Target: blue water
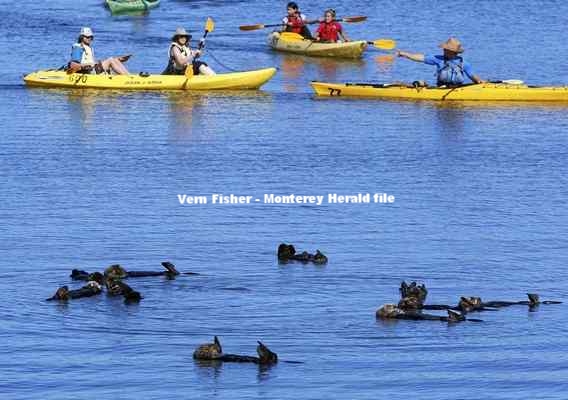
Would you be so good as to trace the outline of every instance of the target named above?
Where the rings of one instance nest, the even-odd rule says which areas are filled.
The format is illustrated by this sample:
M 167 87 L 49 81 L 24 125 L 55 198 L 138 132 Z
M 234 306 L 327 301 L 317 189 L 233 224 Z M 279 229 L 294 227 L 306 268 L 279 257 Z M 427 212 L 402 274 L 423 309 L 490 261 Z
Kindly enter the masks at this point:
M 341 62 L 282 55 L 267 50 L 264 31 L 241 33 L 237 25 L 279 21 L 284 3 L 263 1 L 167 1 L 145 17 L 112 17 L 99 1 L 0 2 L 0 60 L 2 65 L 0 175 L 0 399 L 144 398 L 295 399 L 566 399 L 568 395 L 568 328 L 565 305 L 542 306 L 534 313 L 522 306 L 476 315 L 485 323 L 376 322 L 375 310 L 383 304 L 397 301 L 400 280 L 419 280 L 429 286 L 429 303 L 456 303 L 460 295 L 478 295 L 487 300 L 522 300 L 527 291 L 540 293 L 542 298 L 568 301 L 567 106 L 496 104 L 449 104 L 314 99 L 307 84 L 312 80 L 379 81 L 433 79 L 432 68 L 400 59 L 390 65 L 377 64 L 371 51 L 362 62 Z M 565 25 L 568 3 L 555 0 L 536 2 L 520 1 L 434 2 L 425 0 L 398 2 L 353 1 L 337 7 L 340 15 L 368 14 L 368 23 L 346 26 L 351 38 L 393 37 L 405 51 L 431 52 L 451 34 L 460 37 L 477 74 L 487 79 L 522 79 L 533 84 L 567 84 Z M 206 15 L 217 21 L 204 58 L 219 72 L 227 71 L 211 57 L 234 69 L 279 66 L 279 74 L 259 92 L 195 94 L 179 93 L 135 93 L 26 89 L 20 78 L 25 72 L 63 65 L 81 25 L 93 26 L 97 56 L 133 53 L 129 69 L 158 72 L 164 67 L 169 35 L 181 24 L 199 35 Z M 145 296 L 137 307 L 105 295 L 61 304 L 43 301 L 62 285 L 79 286 L 67 277 L 73 267 L 96 272 L 115 262 L 133 270 L 159 270 L 161 261 L 170 260 L 181 270 L 202 273 L 169 281 L 155 277 L 128 281 Z M 396 197 L 395 204 L 251 205 L 179 205 L 177 194 L 207 195 L 215 193 L 251 195 L 390 193 Z M 268 369 L 246 364 L 202 365 L 191 360 L 194 348 L 218 335 L 228 353 L 254 354 L 257 339 L 265 342 L 284 361 Z M 280 241 L 292 242 L 301 250 L 322 250 L 330 259 L 328 266 L 278 265 L 275 254 Z M 313 17 L 323 6 L 318 2 L 304 2 L 304 10 Z

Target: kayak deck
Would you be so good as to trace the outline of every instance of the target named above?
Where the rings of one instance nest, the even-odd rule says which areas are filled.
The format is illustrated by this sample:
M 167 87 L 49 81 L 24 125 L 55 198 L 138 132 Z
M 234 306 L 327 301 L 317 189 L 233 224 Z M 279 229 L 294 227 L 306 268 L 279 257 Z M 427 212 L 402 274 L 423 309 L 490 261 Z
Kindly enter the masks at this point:
M 319 42 L 306 39 L 297 34 L 286 32 L 273 32 L 268 37 L 268 44 L 273 49 L 279 51 L 317 57 L 350 58 L 360 58 L 367 47 L 366 41 L 356 41 L 331 43 Z
M 336 96 L 388 99 L 430 100 L 439 101 L 503 101 L 568 102 L 568 87 L 535 87 L 522 84 L 488 83 L 465 85 L 457 88 L 417 87 L 411 87 L 399 84 L 344 83 L 335 83 L 314 82 L 310 83 L 317 96 L 338 97 Z
M 188 78 L 178 75 L 148 75 L 144 74 L 136 75 L 85 74 L 77 73 L 69 74 L 65 71 L 50 70 L 38 71 L 25 76 L 24 81 L 28 86 L 43 87 L 57 87 L 130 90 L 228 90 L 257 89 L 270 80 L 276 72 L 276 68 L 268 68 L 258 70 L 214 75 L 208 76 L 198 75 Z

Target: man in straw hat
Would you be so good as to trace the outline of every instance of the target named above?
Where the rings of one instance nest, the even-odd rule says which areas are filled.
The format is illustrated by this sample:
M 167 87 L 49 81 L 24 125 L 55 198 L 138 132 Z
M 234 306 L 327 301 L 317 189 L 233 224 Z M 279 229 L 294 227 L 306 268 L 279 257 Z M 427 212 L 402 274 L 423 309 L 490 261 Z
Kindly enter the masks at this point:
M 444 54 L 435 56 L 416 53 L 416 54 L 400 51 L 397 52 L 397 56 L 409 59 L 413 61 L 420 62 L 430 65 L 435 65 L 437 69 L 436 78 L 437 76 L 437 86 L 446 86 L 455 87 L 463 84 L 466 76 L 474 83 L 483 83 L 484 81 L 472 72 L 472 68 L 469 64 L 464 62 L 463 58 L 459 55 L 464 52 L 464 50 L 459 40 L 451 36 L 447 41 L 438 46 L 444 50 Z
M 186 68 L 193 68 L 193 74 L 196 75 L 200 74 L 205 75 L 215 75 L 215 72 L 205 63 L 196 59 L 202 54 L 201 50 L 191 50 L 189 43 L 191 39 L 191 35 L 183 28 L 177 28 L 172 38 L 172 41 L 169 48 L 169 58 L 167 67 L 162 73 L 166 75 L 184 75 Z

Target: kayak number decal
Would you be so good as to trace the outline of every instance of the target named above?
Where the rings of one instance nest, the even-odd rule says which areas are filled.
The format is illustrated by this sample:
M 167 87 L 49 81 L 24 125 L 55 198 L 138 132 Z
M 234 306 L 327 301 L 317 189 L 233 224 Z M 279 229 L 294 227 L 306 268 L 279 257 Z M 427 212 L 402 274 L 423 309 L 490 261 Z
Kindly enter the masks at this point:
M 330 97 L 331 96 L 341 96 L 341 89 L 339 89 L 329 88 Z
M 75 84 L 83 83 L 83 84 L 87 82 L 88 78 L 88 75 L 86 74 L 78 74 L 75 79 L 72 74 L 70 77 L 69 75 L 69 80 Z

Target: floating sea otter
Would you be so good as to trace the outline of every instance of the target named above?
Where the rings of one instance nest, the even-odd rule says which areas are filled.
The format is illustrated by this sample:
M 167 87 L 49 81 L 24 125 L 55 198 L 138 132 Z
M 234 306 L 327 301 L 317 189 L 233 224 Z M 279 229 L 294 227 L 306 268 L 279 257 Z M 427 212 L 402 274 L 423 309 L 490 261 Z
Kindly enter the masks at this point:
M 104 282 L 104 276 L 103 274 L 99 272 L 89 273 L 88 272 L 76 269 L 73 269 L 71 274 L 70 277 L 74 280 L 91 281 L 95 281 L 100 284 L 102 285 Z
M 399 289 L 401 300 L 399 301 L 398 308 L 405 310 L 417 310 L 423 308 L 428 292 L 424 284 L 419 285 L 415 282 L 411 282 L 411 284 L 407 284 L 404 280 Z
M 322 253 L 318 250 L 316 250 L 316 254 L 311 254 L 305 251 L 299 254 L 297 254 L 294 246 L 290 244 L 281 243 L 278 248 L 278 260 L 281 262 L 287 262 L 293 260 L 303 262 L 305 263 L 310 262 L 321 265 L 321 264 L 325 264 L 328 262 L 328 258 Z
M 458 311 L 464 314 L 475 311 L 496 311 L 496 308 L 506 307 L 516 305 L 527 305 L 534 308 L 540 304 L 559 304 L 562 302 L 556 301 L 548 301 L 540 302 L 538 294 L 528 294 L 529 301 L 495 301 L 483 302 L 480 297 L 461 297 L 457 306 L 443 305 L 432 305 L 424 304 L 428 292 L 425 285 L 418 285 L 414 281 L 410 285 L 403 281 L 399 290 L 401 295 L 401 299 L 398 304 L 398 308 L 404 311 L 429 310 L 449 310 Z
M 421 309 L 428 310 L 444 310 L 448 309 L 461 311 L 463 313 L 467 313 L 475 311 L 496 311 L 496 309 L 506 307 L 517 305 L 526 305 L 530 308 L 534 308 L 542 304 L 544 305 L 557 304 L 562 304 L 562 301 L 540 301 L 539 294 L 529 293 L 527 295 L 529 299 L 528 301 L 493 301 L 483 302 L 480 297 L 461 297 L 457 306 L 441 305 L 423 305 Z
M 129 303 L 136 303 L 140 302 L 142 298 L 141 294 L 130 287 L 130 286 L 118 279 L 107 278 L 105 282 L 109 295 L 115 296 L 122 295 L 124 296 L 124 302 L 128 304 Z
M 102 292 L 102 288 L 100 284 L 94 281 L 90 281 L 86 285 L 79 289 L 73 290 L 69 290 L 68 286 L 64 286 L 60 287 L 52 297 L 47 299 L 48 301 L 55 300 L 67 301 L 68 300 L 94 296 L 99 294 Z
M 104 273 L 105 277 L 113 279 L 123 279 L 133 277 L 143 277 L 162 276 L 166 276 L 172 278 L 180 274 L 172 263 L 168 262 L 162 262 L 161 264 L 167 271 L 126 271 L 123 267 L 118 264 L 112 265 L 106 269 Z
M 425 314 L 415 311 L 408 311 L 401 309 L 396 304 L 386 304 L 377 310 L 376 315 L 377 319 L 388 320 L 394 319 L 401 320 L 420 320 L 437 321 L 450 322 L 450 323 L 467 321 L 478 322 L 482 322 L 482 320 L 474 319 L 467 319 L 463 314 L 449 309 L 447 310 L 448 316 L 437 316 L 429 314 Z
M 104 270 L 104 275 L 98 272 L 92 273 L 77 269 L 73 269 L 70 277 L 74 280 L 83 280 L 87 281 L 94 280 L 102 284 L 105 277 L 113 279 L 123 279 L 133 277 L 141 277 L 164 276 L 172 278 L 180 274 L 187 275 L 199 275 L 193 272 L 181 273 L 176 269 L 175 265 L 167 261 L 160 264 L 167 270 L 163 271 L 128 271 L 118 264 L 114 264 Z
M 248 362 L 263 365 L 274 364 L 278 362 L 278 356 L 262 343 L 258 340 L 257 352 L 259 357 L 230 354 L 224 354 L 219 340 L 217 336 L 214 337 L 214 342 L 200 345 L 193 354 L 193 358 L 197 360 L 230 362 Z

